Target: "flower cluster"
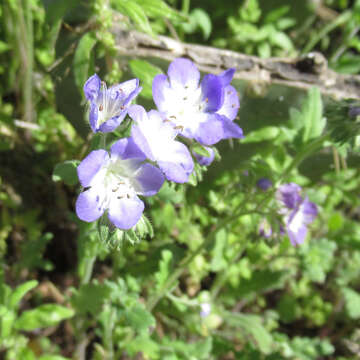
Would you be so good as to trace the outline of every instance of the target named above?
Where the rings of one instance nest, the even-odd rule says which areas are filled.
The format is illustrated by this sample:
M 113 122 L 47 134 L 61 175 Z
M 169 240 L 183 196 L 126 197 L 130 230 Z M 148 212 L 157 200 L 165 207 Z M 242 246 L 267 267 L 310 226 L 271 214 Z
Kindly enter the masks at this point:
M 230 85 L 235 69 L 229 69 L 218 75 L 208 74 L 200 81 L 200 72 L 189 59 L 178 58 L 170 64 L 167 75 L 157 75 L 153 82 L 153 96 L 157 109 L 147 112 L 142 106 L 131 104 L 141 90 L 138 79 L 133 79 L 107 88 L 96 73 L 88 79 L 84 86 L 84 93 L 89 105 L 89 122 L 93 132 L 107 133 L 116 130 L 128 114 L 132 120 L 131 136 L 118 140 L 111 146 L 110 153 L 104 149 L 93 150 L 78 166 L 78 177 L 84 190 L 79 196 L 76 203 L 76 213 L 80 219 L 89 222 L 95 221 L 106 213 L 111 223 L 119 229 L 126 230 L 133 228 L 141 218 L 144 208 L 144 203 L 138 196 L 152 196 L 159 191 L 165 179 L 178 183 L 189 182 L 189 176 L 194 172 L 194 159 L 201 165 L 208 165 L 213 161 L 215 153 L 211 146 L 223 139 L 244 137 L 242 130 L 234 121 L 239 108 L 239 99 L 235 88 Z M 199 143 L 209 156 L 200 155 L 189 149 L 180 139 L 188 138 L 187 144 Z

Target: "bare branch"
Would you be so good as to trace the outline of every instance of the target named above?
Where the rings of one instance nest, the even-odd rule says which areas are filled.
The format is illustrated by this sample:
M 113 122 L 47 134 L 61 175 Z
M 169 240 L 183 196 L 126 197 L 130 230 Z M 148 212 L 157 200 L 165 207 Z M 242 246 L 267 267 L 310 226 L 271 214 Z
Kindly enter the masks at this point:
M 206 46 L 183 43 L 167 37 L 161 36 L 154 38 L 148 35 L 135 31 L 129 31 L 119 27 L 112 29 L 116 39 L 116 46 L 120 54 L 135 57 L 154 57 L 169 61 L 179 57 L 186 57 L 194 61 L 202 71 L 217 73 L 231 67 L 236 68 L 235 78 L 265 85 L 278 84 L 305 90 L 316 85 L 324 95 L 328 95 L 338 100 L 347 98 L 360 99 L 360 76 L 339 74 L 328 68 L 326 59 L 319 53 L 310 53 L 303 57 L 294 59 L 284 58 L 272 58 L 264 59 L 235 52 Z

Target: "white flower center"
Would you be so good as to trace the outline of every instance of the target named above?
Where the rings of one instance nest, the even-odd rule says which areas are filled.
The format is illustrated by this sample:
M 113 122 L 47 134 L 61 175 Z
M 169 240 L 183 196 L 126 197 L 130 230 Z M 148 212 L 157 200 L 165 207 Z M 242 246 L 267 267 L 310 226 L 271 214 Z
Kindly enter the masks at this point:
M 206 121 L 206 115 L 204 111 L 207 101 L 202 99 L 202 92 L 200 86 L 194 89 L 178 86 L 175 88 L 173 87 L 168 90 L 166 94 L 166 115 L 169 120 L 174 123 L 178 128 L 189 129 L 194 133 L 202 122 Z
M 99 198 L 99 207 L 105 209 L 109 208 L 110 202 L 119 201 L 123 199 L 130 199 L 136 197 L 136 192 L 135 187 L 139 186 L 134 177 L 136 171 L 133 160 L 123 160 L 116 157 L 112 157 L 106 162 L 95 176 L 91 182 L 91 186 L 96 188 Z

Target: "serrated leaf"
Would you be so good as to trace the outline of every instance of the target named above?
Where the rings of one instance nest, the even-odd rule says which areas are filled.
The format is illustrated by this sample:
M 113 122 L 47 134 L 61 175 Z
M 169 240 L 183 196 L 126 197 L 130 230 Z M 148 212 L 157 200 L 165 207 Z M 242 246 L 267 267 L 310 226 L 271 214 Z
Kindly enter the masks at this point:
M 62 181 L 66 184 L 72 186 L 78 183 L 77 169 L 77 165 L 81 162 L 77 160 L 69 160 L 62 163 L 57 164 L 54 169 L 52 176 L 52 180 L 56 182 L 57 181 Z
M 111 293 L 111 288 L 107 285 L 95 283 L 87 284 L 81 286 L 80 288 L 72 298 L 71 300 L 74 307 L 79 314 L 89 313 L 95 315 L 97 315 L 105 301 L 110 297 Z
M 83 94 L 83 87 L 90 74 L 89 75 L 89 71 L 91 66 L 91 54 L 92 50 L 96 44 L 97 40 L 95 36 L 91 31 L 83 35 L 78 44 L 75 53 L 73 63 L 73 67 L 75 82 L 78 88 L 80 93 Z
M 21 300 L 26 294 L 27 293 L 38 285 L 38 281 L 34 280 L 30 280 L 32 281 L 27 281 L 27 282 L 18 286 L 11 295 L 9 301 L 9 307 L 13 309 L 18 305 Z
M 60 322 L 66 319 L 71 318 L 74 314 L 73 310 L 63 306 L 55 304 L 45 304 L 31 310 L 24 311 L 16 321 L 14 325 L 16 329 L 20 330 L 31 331 L 37 329 L 56 325 Z
M 155 76 L 162 73 L 161 69 L 155 66 L 144 60 L 134 59 L 136 60 L 130 60 L 129 65 L 131 70 L 135 77 L 139 78 L 141 86 L 144 87 L 140 95 L 146 97 L 144 98 L 152 99 L 152 83 Z
M 146 310 L 143 306 L 139 305 L 136 305 L 129 309 L 125 309 L 125 317 L 129 325 L 130 326 L 136 331 L 141 333 L 148 330 L 150 326 L 155 326 L 156 324 L 155 318 L 154 318 L 150 312 Z

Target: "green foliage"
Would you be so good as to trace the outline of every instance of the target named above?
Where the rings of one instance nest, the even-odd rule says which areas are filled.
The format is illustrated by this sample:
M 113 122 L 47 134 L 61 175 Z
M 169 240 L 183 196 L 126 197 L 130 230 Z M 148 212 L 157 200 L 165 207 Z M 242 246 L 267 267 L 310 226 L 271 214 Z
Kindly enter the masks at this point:
M 165 61 L 143 58 L 119 57 L 113 28 L 136 29 L 156 37 L 161 34 L 196 44 L 214 45 L 252 55 L 290 57 L 311 51 L 321 51 L 335 71 L 356 74 L 360 71 L 359 1 L 327 0 L 317 3 L 264 0 L 235 1 L 115 0 L 74 1 L 6 0 L 0 3 L 0 131 L 1 135 L 0 230 L 0 357 L 7 360 L 20 359 L 61 360 L 85 356 L 95 360 L 128 358 L 159 359 L 289 359 L 312 360 L 323 358 L 354 359 L 358 351 L 360 307 L 359 280 L 360 273 L 359 176 L 359 104 L 354 100 L 329 100 L 314 87 L 305 94 L 273 85 L 257 98 L 248 97 L 241 82 L 233 82 L 241 97 L 239 123 L 244 129 L 245 139 L 216 145 L 223 158 L 207 168 L 197 165 L 188 185 L 166 183 L 158 195 L 146 200 L 146 214 L 131 231 L 121 231 L 110 226 L 106 216 L 95 224 L 82 222 L 74 216 L 78 162 L 91 150 L 105 147 L 103 134 L 88 134 L 90 129 L 83 119 L 82 95 L 84 82 L 95 72 L 111 84 L 137 77 L 143 89 L 138 103 L 150 105 L 152 79 L 167 70 Z M 304 188 L 304 194 L 318 205 L 319 213 L 303 244 L 294 248 L 282 233 L 282 218 L 275 194 L 277 187 L 285 182 L 296 182 Z M 106 135 L 107 145 L 131 132 L 126 118 L 115 134 Z M 270 238 L 259 237 L 259 227 L 263 220 L 273 229 Z M 193 154 L 208 156 L 209 152 L 201 145 L 188 144 Z M 274 184 L 265 192 L 255 185 L 264 176 Z

